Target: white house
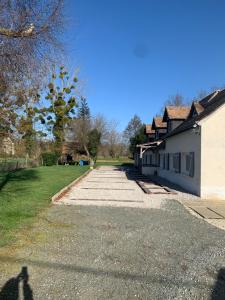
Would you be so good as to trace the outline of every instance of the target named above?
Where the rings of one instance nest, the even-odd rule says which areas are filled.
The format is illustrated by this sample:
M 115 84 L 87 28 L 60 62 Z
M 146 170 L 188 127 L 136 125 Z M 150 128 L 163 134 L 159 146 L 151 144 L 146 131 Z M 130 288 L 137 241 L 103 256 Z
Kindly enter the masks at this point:
M 136 156 L 136 162 L 144 175 L 157 175 L 181 186 L 186 190 L 203 198 L 212 198 L 225 199 L 225 135 L 224 131 L 225 125 L 225 90 L 221 91 L 216 91 L 197 102 L 193 102 L 191 107 L 166 107 L 162 121 L 166 123 L 167 133 L 157 139 L 153 142 L 137 146 L 138 152 Z

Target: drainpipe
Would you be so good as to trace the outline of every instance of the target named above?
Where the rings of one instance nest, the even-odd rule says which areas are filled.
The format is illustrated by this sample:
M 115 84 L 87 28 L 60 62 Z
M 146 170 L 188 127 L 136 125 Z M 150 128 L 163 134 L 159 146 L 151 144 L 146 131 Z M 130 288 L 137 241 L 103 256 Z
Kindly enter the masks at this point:
M 199 134 L 200 136 L 201 130 L 201 125 L 200 127 L 199 123 L 195 122 L 193 126 L 193 130 L 195 134 Z

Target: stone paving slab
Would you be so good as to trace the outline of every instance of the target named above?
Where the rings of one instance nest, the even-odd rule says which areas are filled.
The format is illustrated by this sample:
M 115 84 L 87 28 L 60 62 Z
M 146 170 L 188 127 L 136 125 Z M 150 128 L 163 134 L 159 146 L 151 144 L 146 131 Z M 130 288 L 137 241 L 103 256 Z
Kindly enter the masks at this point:
M 125 181 L 127 182 L 123 181 L 125 182 L 110 182 L 110 186 L 113 187 L 132 187 L 136 186 L 136 183 L 134 182 L 128 181 L 130 182 Z M 82 183 L 79 185 L 80 187 L 84 186 L 88 186 L 93 187 L 99 186 L 99 181 L 89 181 L 89 180 L 84 183 Z M 107 181 L 101 181 L 100 183 L 101 187 L 108 187 L 109 182 Z
M 138 200 L 142 201 L 143 195 L 143 194 L 136 191 L 130 190 L 126 191 L 122 190 L 116 190 L 112 189 L 108 190 L 101 189 L 101 187 L 100 186 L 100 190 L 86 190 L 79 188 L 75 188 L 74 190 L 70 192 L 70 198 L 83 198 L 92 199 L 90 198 L 97 199 L 100 197 L 100 198 L 111 199 L 116 199 L 120 200 L 123 198 L 127 199 Z
M 215 212 L 211 210 L 206 207 L 201 207 L 203 206 L 197 207 L 199 206 L 195 206 L 193 207 L 189 207 L 195 211 L 204 218 L 207 219 L 222 219 L 223 217 L 219 215 Z
M 225 218 L 225 207 L 224 206 L 220 207 L 222 206 L 214 206 L 212 205 L 208 207 L 210 209 L 224 218 Z
M 58 204 L 75 205 L 87 205 L 125 207 L 155 208 L 160 208 L 163 201 L 163 199 L 158 198 L 157 200 L 146 195 L 133 179 L 130 179 L 127 173 L 126 169 L 121 169 L 110 167 L 100 167 L 100 168 L 91 172 L 81 181 L 68 192 L 62 199 Z
M 206 221 L 215 226 L 222 229 L 225 229 L 225 201 L 223 200 L 208 199 L 192 200 L 184 199 L 180 199 L 179 202 L 180 202 L 194 212 L 196 212 L 196 216 L 198 216 L 203 217 Z M 216 214 L 216 218 L 208 218 L 207 215 L 202 212 L 199 214 L 196 208 L 200 208 L 205 209 L 208 215 L 208 210 L 212 211 L 212 213 Z M 220 216 L 220 218 L 217 217 Z

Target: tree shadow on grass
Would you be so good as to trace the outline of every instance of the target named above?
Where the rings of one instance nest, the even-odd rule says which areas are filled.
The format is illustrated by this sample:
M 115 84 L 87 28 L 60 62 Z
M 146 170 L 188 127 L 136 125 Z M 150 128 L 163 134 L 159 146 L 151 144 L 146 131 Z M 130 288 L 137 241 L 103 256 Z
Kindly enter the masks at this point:
M 31 288 L 29 284 L 29 276 L 27 267 L 22 267 L 22 269 L 20 273 L 15 277 L 9 279 L 2 288 L 0 292 L 0 300 L 20 300 L 18 299 L 25 300 L 33 300 L 33 293 Z
M 35 169 L 22 169 L 24 170 L 19 170 L 7 172 L 4 172 L 0 173 L 0 193 L 6 185 L 10 182 L 15 182 L 31 180 L 38 179 L 37 173 Z

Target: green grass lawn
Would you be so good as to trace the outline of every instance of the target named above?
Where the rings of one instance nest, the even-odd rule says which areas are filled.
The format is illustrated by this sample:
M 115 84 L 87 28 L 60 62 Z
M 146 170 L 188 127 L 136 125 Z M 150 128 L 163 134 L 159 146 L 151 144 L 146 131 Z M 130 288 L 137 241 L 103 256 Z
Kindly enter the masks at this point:
M 126 162 L 112 161 L 113 162 L 107 161 L 97 161 L 95 165 L 96 166 L 132 166 L 133 164 L 133 162 Z
M 131 159 L 127 157 L 111 158 L 107 158 L 99 157 L 95 165 L 98 166 L 118 166 L 133 165 L 134 163 L 135 162 Z
M 45 207 L 49 206 L 52 196 L 62 188 L 80 176 L 88 170 L 88 166 L 81 167 L 77 166 L 53 166 L 51 167 L 41 167 L 30 169 L 24 169 L 9 173 L 0 173 L 0 246 L 5 245 L 15 240 L 16 232 L 17 230 L 25 227 L 33 222 L 36 215 Z
M 126 161 L 130 161 L 132 160 L 128 157 L 124 156 L 114 157 L 116 158 L 108 157 L 98 156 L 98 159 L 96 160 L 101 161 L 119 161 L 121 162 Z

